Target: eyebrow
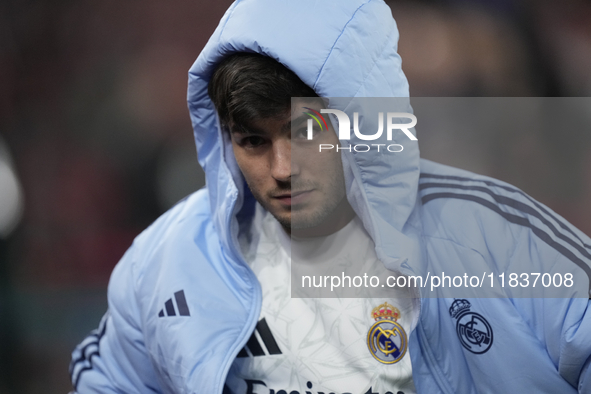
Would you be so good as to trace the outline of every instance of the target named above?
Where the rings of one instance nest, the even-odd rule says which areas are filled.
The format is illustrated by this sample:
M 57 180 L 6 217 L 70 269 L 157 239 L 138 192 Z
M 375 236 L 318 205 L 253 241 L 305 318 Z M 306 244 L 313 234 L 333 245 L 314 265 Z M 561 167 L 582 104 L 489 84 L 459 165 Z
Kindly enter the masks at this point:
M 292 125 L 298 125 L 303 122 L 307 120 L 309 118 L 306 114 L 302 114 L 297 118 L 292 121 L 291 120 L 285 123 L 282 128 L 282 131 L 290 131 L 292 127 Z
M 240 125 L 233 125 L 233 126 L 229 128 L 231 133 L 234 134 L 245 134 L 250 135 L 263 136 L 267 133 L 255 127 L 251 127 Z
M 268 133 L 256 127 L 243 125 L 234 125 L 228 128 L 232 134 L 241 134 L 259 136 L 266 136 Z M 281 132 L 290 132 L 293 124 L 298 125 L 308 119 L 308 117 L 306 114 L 302 114 L 297 118 L 292 121 L 290 120 L 284 123 L 281 128 Z

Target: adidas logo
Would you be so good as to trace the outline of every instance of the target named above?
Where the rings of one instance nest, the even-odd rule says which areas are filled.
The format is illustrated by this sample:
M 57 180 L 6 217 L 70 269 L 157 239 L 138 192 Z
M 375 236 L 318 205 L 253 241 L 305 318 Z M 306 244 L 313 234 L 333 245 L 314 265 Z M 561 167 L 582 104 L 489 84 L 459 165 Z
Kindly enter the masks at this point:
M 282 353 L 267 324 L 265 318 L 262 318 L 257 324 L 255 329 L 244 348 L 239 353 L 237 356 L 239 358 L 243 357 L 273 355 L 282 354 Z
M 174 298 L 176 302 L 177 309 L 175 309 L 175 305 L 172 298 L 168 299 L 165 303 L 165 307 L 159 311 L 158 317 L 171 316 L 175 316 L 177 315 L 176 311 L 178 310 L 178 316 L 190 316 L 190 312 L 188 307 L 184 293 L 184 289 L 179 291 L 174 293 Z M 166 310 L 166 315 L 164 314 Z

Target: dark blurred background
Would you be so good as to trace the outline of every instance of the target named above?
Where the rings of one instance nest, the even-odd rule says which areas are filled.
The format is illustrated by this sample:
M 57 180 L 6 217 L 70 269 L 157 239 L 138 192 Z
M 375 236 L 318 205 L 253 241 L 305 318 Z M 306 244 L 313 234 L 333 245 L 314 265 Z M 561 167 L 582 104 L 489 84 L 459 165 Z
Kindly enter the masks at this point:
M 107 0 L 3 0 L 0 9 L 0 393 L 67 393 L 71 388 L 67 371 L 72 348 L 95 326 L 106 309 L 106 287 L 111 270 L 138 233 L 182 197 L 204 185 L 204 177 L 198 166 L 186 102 L 187 71 L 231 2 L 224 0 L 119 1 Z M 591 94 L 591 3 L 581 0 L 434 0 L 430 1 L 389 1 L 401 33 L 399 49 L 411 88 L 411 95 L 428 97 L 529 96 L 578 97 Z M 591 129 L 572 123 L 567 127 L 556 125 L 556 134 L 529 130 L 518 137 L 502 160 L 489 146 L 490 134 L 480 139 L 476 130 L 468 141 L 457 133 L 446 134 L 446 145 L 433 129 L 419 138 L 425 156 L 513 182 L 591 235 Z M 477 160 L 457 160 L 467 151 L 478 152 Z M 454 141 L 465 141 L 460 153 Z M 583 116 L 590 111 L 583 105 Z

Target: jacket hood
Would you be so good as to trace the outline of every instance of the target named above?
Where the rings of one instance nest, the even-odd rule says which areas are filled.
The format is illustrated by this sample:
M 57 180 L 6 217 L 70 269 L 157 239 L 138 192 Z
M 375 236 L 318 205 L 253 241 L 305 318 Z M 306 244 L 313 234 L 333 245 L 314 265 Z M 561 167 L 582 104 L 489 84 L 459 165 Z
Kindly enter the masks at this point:
M 390 9 L 382 0 L 339 0 L 327 1 L 305 0 L 282 1 L 272 0 L 239 0 L 232 4 L 189 72 L 188 101 L 200 163 L 205 171 L 213 219 L 224 249 L 232 254 L 238 253 L 236 242 L 238 231 L 237 215 L 250 195 L 234 158 L 227 134 L 221 132 L 218 117 L 207 91 L 208 82 L 217 64 L 226 56 L 235 52 L 256 52 L 273 58 L 294 72 L 321 97 L 408 97 L 408 84 L 401 68 L 401 59 L 397 53 L 398 31 Z M 347 196 L 376 244 L 379 257 L 384 258 L 380 250 L 391 248 L 387 255 L 399 263 L 410 251 L 403 250 L 408 244 L 404 228 L 415 205 L 419 172 L 418 144 L 406 144 L 402 153 L 365 155 L 345 151 L 342 157 L 347 185 Z M 349 143 L 356 143 L 354 136 Z

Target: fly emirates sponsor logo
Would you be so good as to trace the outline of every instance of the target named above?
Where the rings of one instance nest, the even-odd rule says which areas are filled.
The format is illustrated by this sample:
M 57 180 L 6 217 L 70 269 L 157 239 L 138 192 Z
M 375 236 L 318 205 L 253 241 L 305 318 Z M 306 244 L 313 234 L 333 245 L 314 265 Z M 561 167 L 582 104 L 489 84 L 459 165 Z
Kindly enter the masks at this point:
M 360 140 L 367 141 L 375 141 L 382 137 L 384 130 L 384 123 L 386 123 L 386 138 L 388 142 L 393 140 L 394 130 L 401 130 L 407 138 L 413 141 L 417 141 L 417 139 L 410 130 L 416 125 L 417 119 L 415 115 L 409 113 L 399 112 L 387 112 L 385 117 L 383 112 L 378 112 L 378 130 L 373 134 L 362 134 L 359 128 L 359 113 L 354 111 L 353 128 L 354 135 Z M 334 109 L 320 109 L 320 112 L 308 107 L 303 107 L 309 111 L 305 113 L 310 117 L 307 122 L 307 139 L 313 141 L 315 122 L 321 131 L 328 130 L 328 125 L 323 114 L 332 114 L 336 116 L 339 125 L 338 136 L 339 140 L 351 140 L 351 121 L 346 113 L 342 111 Z M 379 143 L 360 143 L 347 146 L 342 146 L 331 144 L 319 144 L 319 152 L 335 150 L 338 151 L 345 150 L 358 152 L 383 151 L 394 153 L 402 152 L 404 148 L 401 144 L 395 143 L 387 144 Z M 408 119 L 410 122 L 400 122 L 404 119 Z
M 306 385 L 308 390 L 303 391 L 282 389 L 277 390 L 268 387 L 264 381 L 258 380 L 245 379 L 247 390 L 245 394 L 405 394 L 401 391 L 387 391 L 383 393 L 379 392 L 373 391 L 372 387 L 363 393 L 358 393 L 346 392 L 340 393 L 332 392 L 326 392 L 313 390 L 313 386 L 312 382 L 308 381 Z

